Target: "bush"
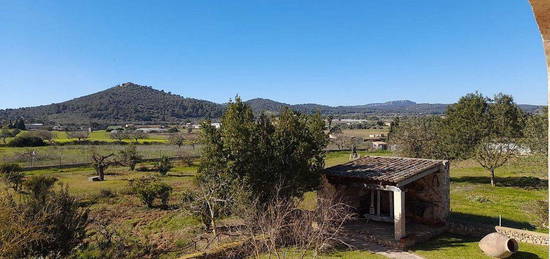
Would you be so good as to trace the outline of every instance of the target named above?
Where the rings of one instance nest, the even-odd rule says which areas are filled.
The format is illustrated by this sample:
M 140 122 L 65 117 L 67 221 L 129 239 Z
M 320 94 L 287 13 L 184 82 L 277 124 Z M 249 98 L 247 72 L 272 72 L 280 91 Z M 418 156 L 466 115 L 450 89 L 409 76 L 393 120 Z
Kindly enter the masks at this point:
M 86 227 L 88 223 L 88 210 L 80 209 L 78 201 L 73 197 L 69 195 L 67 187 L 58 192 L 50 192 L 44 200 L 28 199 L 17 201 L 11 196 L 5 194 L 0 197 L 0 231 L 0 258 L 33 258 L 37 257 L 60 258 L 70 255 L 83 241 L 86 236 Z
M 162 183 L 158 178 L 154 177 L 144 177 L 136 179 L 130 180 L 130 187 L 134 193 L 138 195 L 140 199 L 147 207 L 152 208 L 154 203 L 154 199 L 160 199 L 162 206 L 167 206 L 167 205 L 172 188 L 168 185 L 166 183 Z
M 19 191 L 24 179 L 24 174 L 22 173 L 22 169 L 18 164 L 12 163 L 5 163 L 0 165 L 0 176 L 5 183 L 16 191 Z
M 160 161 L 156 164 L 156 168 L 161 175 L 163 176 L 167 174 L 169 170 L 173 168 L 173 166 L 169 158 L 168 157 L 163 155 L 160 159 Z
M 525 210 L 535 217 L 535 223 L 537 227 L 542 228 L 546 228 L 546 230 L 549 226 L 548 220 L 549 216 L 549 206 L 548 201 L 542 200 L 536 200 L 536 201 L 524 204 L 524 210 Z
M 124 148 L 123 150 L 119 151 L 119 157 L 120 161 L 123 165 L 128 166 L 131 171 L 134 171 L 135 167 L 137 163 L 141 162 L 143 158 L 137 151 L 137 149 L 135 145 L 131 144 Z
M 189 166 L 193 166 L 193 159 L 192 155 L 188 152 L 181 150 L 180 149 L 177 153 L 178 160 L 179 158 L 185 165 Z
M 29 190 L 32 197 L 37 200 L 44 200 L 50 191 L 54 184 L 58 179 L 54 177 L 50 176 L 39 175 L 37 176 L 32 176 L 23 183 L 26 189 Z
M 112 198 L 116 196 L 116 194 L 110 189 L 100 189 L 99 196 L 101 198 Z
M 18 136 L 16 137 L 10 141 L 9 141 L 7 145 L 11 147 L 28 147 L 41 146 L 45 146 L 46 144 L 42 138 L 35 136 Z

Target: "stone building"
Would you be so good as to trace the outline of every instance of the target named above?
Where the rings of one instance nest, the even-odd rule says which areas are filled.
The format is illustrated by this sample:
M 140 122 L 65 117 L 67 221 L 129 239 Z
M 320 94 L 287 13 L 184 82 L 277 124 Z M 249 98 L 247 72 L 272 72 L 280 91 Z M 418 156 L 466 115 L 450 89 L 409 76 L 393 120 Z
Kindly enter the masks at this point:
M 443 160 L 416 159 L 412 158 L 367 156 L 347 163 L 327 168 L 324 174 L 326 191 L 334 191 L 340 195 L 346 203 L 354 208 L 358 214 L 368 222 L 372 221 L 385 223 L 386 229 L 390 229 L 393 224 L 393 239 L 400 240 L 413 232 L 406 229 L 411 225 L 424 225 L 426 229 L 445 228 L 450 209 L 449 161 Z

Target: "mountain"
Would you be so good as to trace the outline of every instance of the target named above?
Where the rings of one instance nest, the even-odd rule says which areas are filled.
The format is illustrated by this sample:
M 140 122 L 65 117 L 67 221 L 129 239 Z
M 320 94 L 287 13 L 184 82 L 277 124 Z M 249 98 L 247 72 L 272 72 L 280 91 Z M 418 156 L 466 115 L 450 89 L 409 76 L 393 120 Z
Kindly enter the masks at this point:
M 171 122 L 191 118 L 220 117 L 223 111 L 223 106 L 209 101 L 187 98 L 147 86 L 143 86 L 132 83 L 125 83 L 106 90 L 60 103 L 15 109 L 0 110 L 0 120 L 12 119 L 22 117 L 29 121 L 53 124 L 88 124 L 93 122 L 101 124 L 118 123 L 144 123 Z
M 292 105 L 267 99 L 257 98 L 247 101 L 246 101 L 252 108 L 255 113 L 267 112 L 270 113 L 277 113 L 283 107 L 288 107 L 303 113 L 312 113 L 319 112 L 324 115 L 342 115 L 361 114 L 384 115 L 433 115 L 444 114 L 449 104 L 442 104 L 418 103 L 408 100 L 402 100 L 390 101 L 382 103 L 373 103 L 362 105 L 340 106 L 331 106 L 316 104 L 300 104 Z M 526 112 L 532 113 L 538 110 L 542 106 L 534 105 L 519 104 L 518 106 Z
M 132 123 L 156 124 L 161 123 L 175 123 L 190 119 L 218 118 L 222 115 L 225 105 L 197 99 L 187 98 L 147 86 L 143 86 L 132 83 L 126 83 L 89 95 L 81 97 L 64 102 L 33 107 L 0 110 L 0 121 L 13 120 L 22 117 L 28 122 L 40 122 L 50 125 L 56 124 L 69 125 L 88 125 L 92 123 L 102 125 Z M 319 112 L 324 115 L 399 115 L 403 116 L 412 115 L 416 116 L 420 115 L 443 114 L 449 104 L 440 104 L 418 103 L 408 100 L 400 100 L 362 105 L 344 106 L 330 106 L 310 103 L 293 105 L 262 98 L 256 98 L 246 101 L 256 114 L 263 112 L 273 114 L 277 114 L 284 106 L 303 113 L 314 113 Z M 541 107 L 536 105 L 519 105 L 525 112 L 533 112 Z
M 314 113 L 318 111 L 326 115 L 363 114 L 401 114 L 406 115 L 437 114 L 441 114 L 445 112 L 447 104 L 418 104 L 409 100 L 403 100 L 391 101 L 383 103 L 374 103 L 362 105 L 344 106 L 331 106 L 315 104 L 302 104 L 292 105 L 267 99 L 256 98 L 245 102 L 250 105 L 255 113 L 265 112 L 274 113 L 278 112 L 283 107 L 289 107 L 297 111 L 305 113 Z

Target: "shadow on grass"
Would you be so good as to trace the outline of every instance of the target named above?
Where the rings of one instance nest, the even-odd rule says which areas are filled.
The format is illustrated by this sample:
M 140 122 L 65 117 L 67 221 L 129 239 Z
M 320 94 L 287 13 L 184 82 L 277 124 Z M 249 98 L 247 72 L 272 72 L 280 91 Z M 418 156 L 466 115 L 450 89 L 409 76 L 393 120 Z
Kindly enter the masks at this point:
M 414 248 L 415 251 L 436 251 L 442 249 L 454 248 L 458 250 L 462 249 L 465 255 L 470 254 L 471 256 L 472 251 L 477 250 L 481 256 L 483 253 L 479 247 L 478 248 L 478 243 L 481 238 L 475 237 L 464 236 L 446 233 L 438 237 L 427 242 L 416 245 Z M 518 251 L 509 258 L 516 259 L 537 259 L 541 258 L 540 256 L 529 252 L 522 251 Z M 522 249 L 520 244 L 519 250 Z M 474 258 L 478 258 L 477 256 Z
M 418 244 L 414 247 L 414 250 L 430 251 L 434 250 L 438 250 L 443 248 L 447 248 L 468 247 L 467 243 L 479 242 L 480 239 L 476 237 L 462 236 L 447 233 L 438 237 L 427 242 L 422 243 Z
M 519 251 L 507 258 L 514 259 L 540 259 L 541 257 L 535 254 L 529 252 Z M 521 247 L 520 248 L 521 250 Z
M 457 212 L 451 212 L 449 219 L 452 221 L 465 225 L 483 228 L 493 228 L 499 224 L 499 220 L 498 216 L 494 217 L 483 216 Z M 535 230 L 537 227 L 527 222 L 523 222 L 512 220 L 506 218 L 502 218 L 502 226 L 522 229 L 531 230 Z
M 194 174 L 181 174 L 167 173 L 166 176 L 173 177 L 193 177 L 196 175 Z
M 526 189 L 548 189 L 548 180 L 540 179 L 536 177 L 495 177 L 495 183 L 497 187 L 516 187 Z M 462 177 L 451 177 L 451 182 L 460 183 L 488 184 L 490 184 L 490 177 L 481 177 L 466 176 Z

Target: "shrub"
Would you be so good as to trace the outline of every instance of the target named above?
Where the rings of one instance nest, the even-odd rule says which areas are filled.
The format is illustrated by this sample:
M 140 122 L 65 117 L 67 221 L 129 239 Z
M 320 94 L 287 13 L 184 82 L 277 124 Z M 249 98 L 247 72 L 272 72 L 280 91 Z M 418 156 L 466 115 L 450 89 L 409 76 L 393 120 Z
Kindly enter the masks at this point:
M 0 176 L 5 183 L 16 191 L 19 191 L 24 179 L 24 174 L 22 173 L 22 169 L 18 164 L 12 163 L 5 163 L 0 165 Z
M 45 146 L 46 144 L 42 138 L 35 136 L 18 136 L 16 137 L 10 141 L 9 141 L 7 145 L 11 147 L 28 147 L 41 146 Z
M 525 210 L 535 217 L 535 224 L 540 228 L 548 228 L 549 226 L 548 220 L 549 216 L 549 208 L 548 201 L 542 200 L 536 200 L 536 201 L 528 203 L 524 205 L 524 210 Z
M 111 198 L 116 196 L 116 194 L 110 189 L 100 189 L 99 196 L 101 198 Z
M 181 150 L 177 152 L 177 156 L 184 164 L 188 166 L 192 166 L 193 164 L 193 159 L 192 155 L 188 152 Z
M 134 171 L 136 164 L 140 162 L 143 158 L 137 151 L 137 149 L 135 145 L 128 145 L 128 146 L 123 149 L 123 150 L 119 151 L 119 158 L 122 164 L 128 166 L 130 170 Z
M 160 161 L 156 164 L 156 168 L 161 175 L 163 176 L 167 174 L 169 170 L 173 168 L 173 166 L 169 158 L 168 157 L 163 155 L 160 159 Z
M 45 198 L 51 190 L 51 189 L 56 181 L 57 183 L 58 179 L 57 178 L 50 176 L 39 175 L 37 176 L 32 176 L 24 182 L 24 184 L 25 188 L 29 190 L 31 194 L 32 197 L 37 200 L 44 200 Z
M 78 247 L 87 235 L 85 229 L 88 223 L 88 210 L 80 209 L 78 202 L 75 198 L 69 195 L 67 187 L 58 192 L 50 192 L 43 201 L 32 199 L 23 199 L 17 202 L 12 196 L 4 194 L 0 198 L 0 234 L 0 258 L 33 258 L 37 257 L 56 258 L 62 258 L 71 254 L 74 248 Z
M 152 208 L 154 203 L 154 199 L 160 199 L 162 205 L 167 207 L 167 205 L 172 188 L 168 185 L 166 183 L 162 183 L 158 178 L 154 177 L 144 177 L 136 179 L 130 180 L 130 187 L 134 193 L 138 195 L 140 199 L 147 207 Z

